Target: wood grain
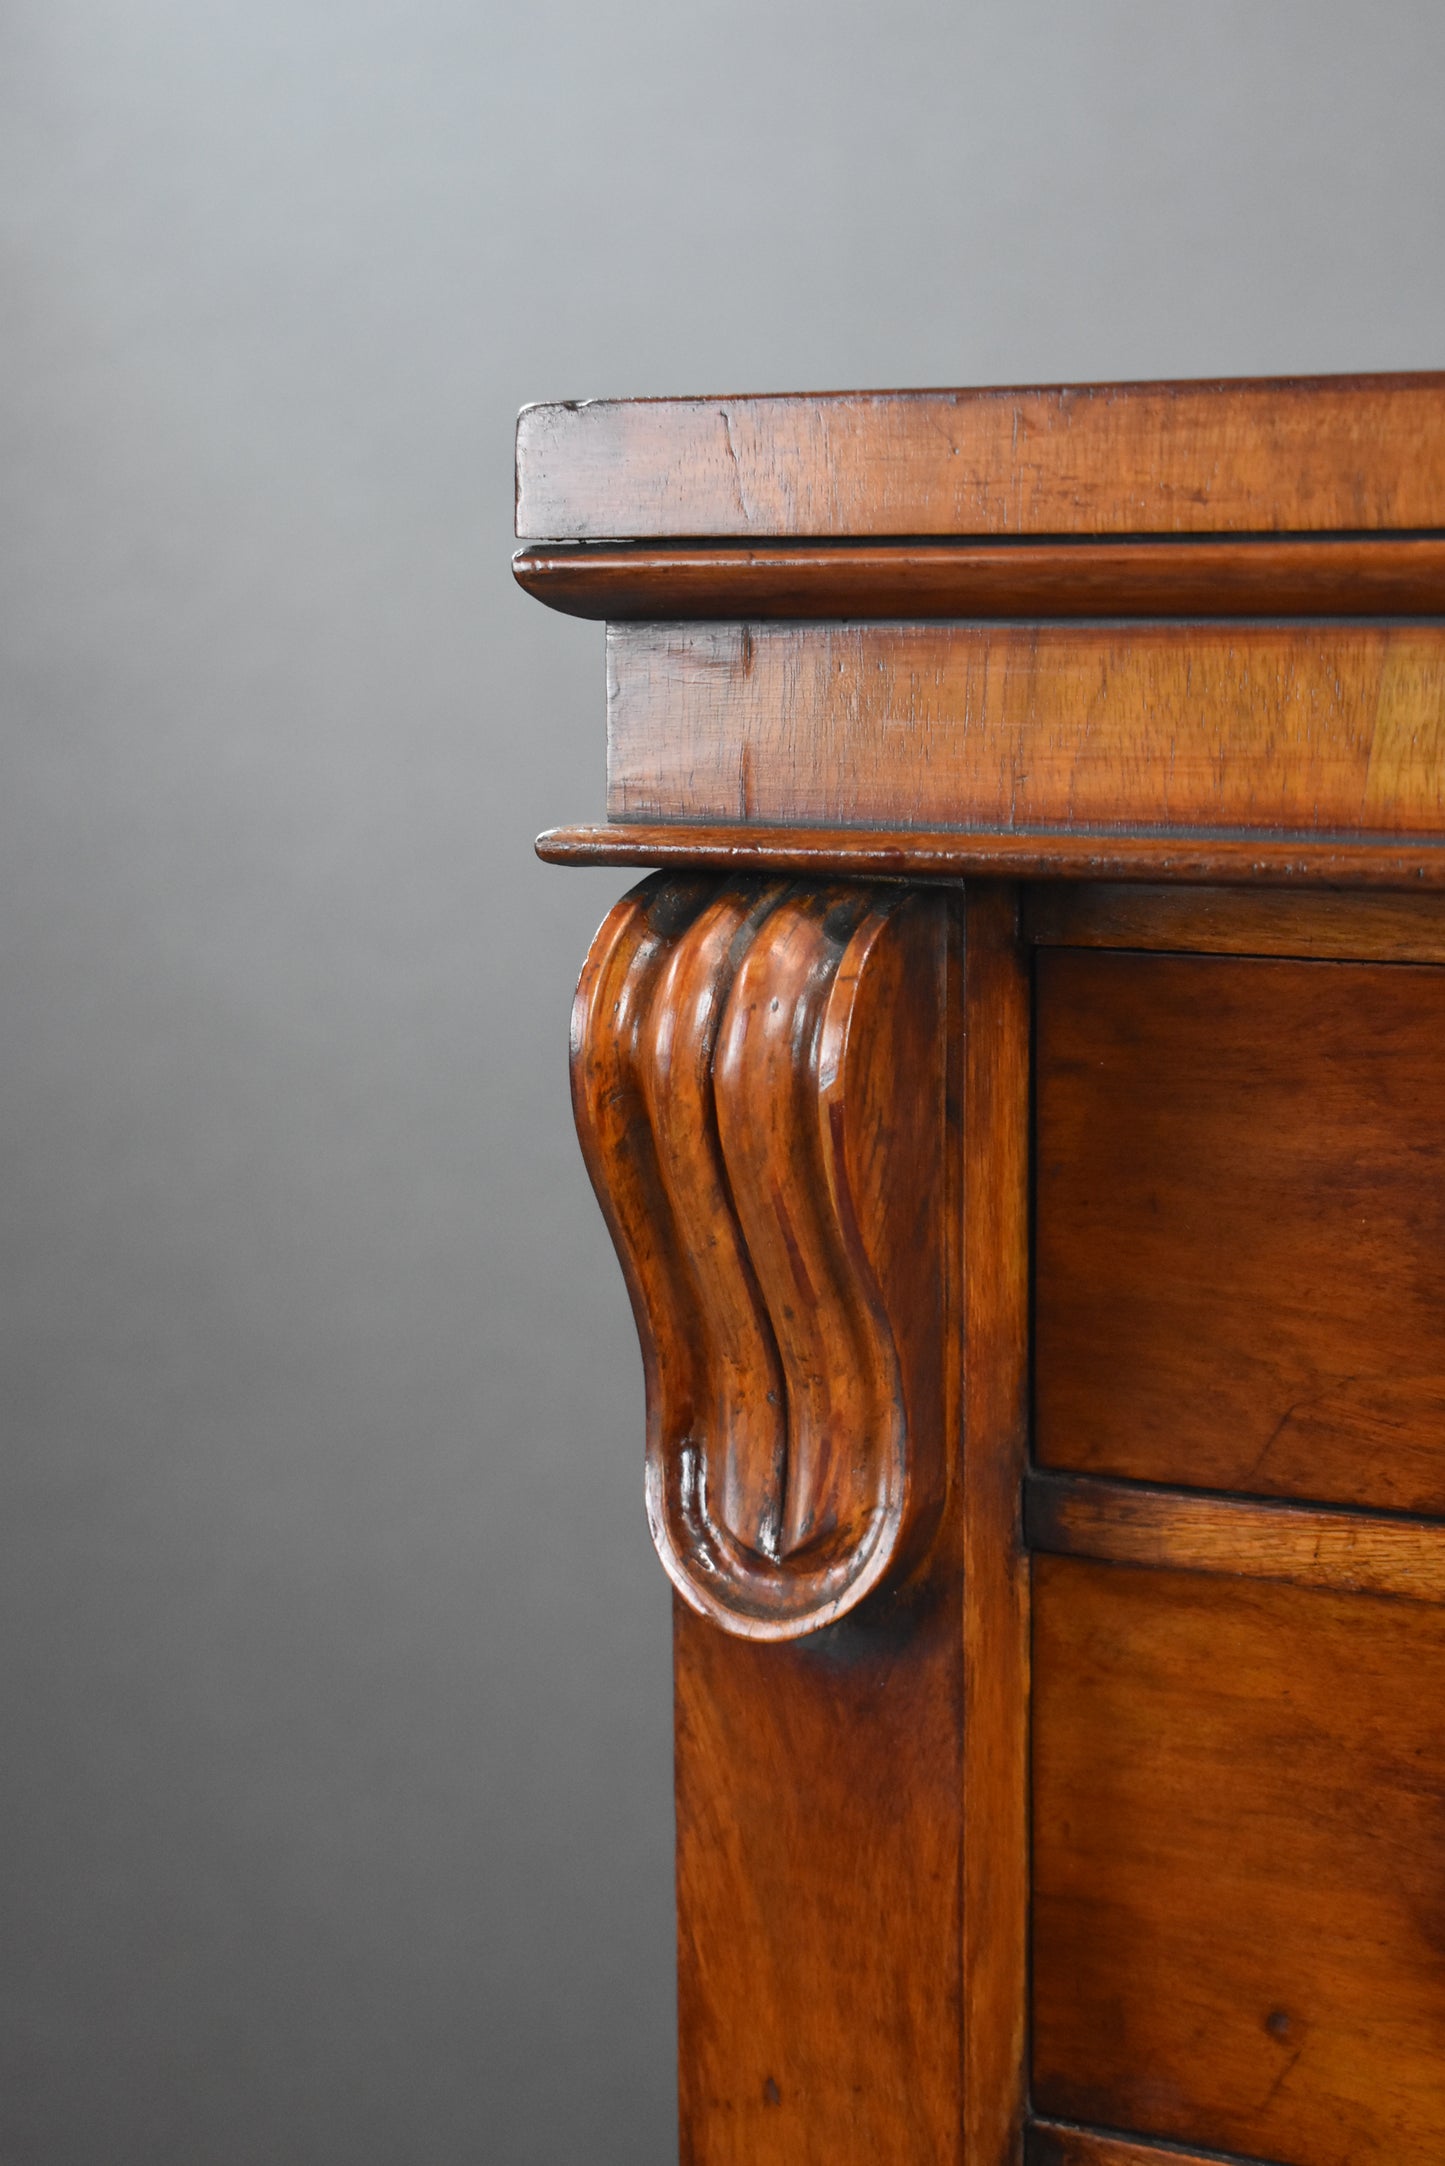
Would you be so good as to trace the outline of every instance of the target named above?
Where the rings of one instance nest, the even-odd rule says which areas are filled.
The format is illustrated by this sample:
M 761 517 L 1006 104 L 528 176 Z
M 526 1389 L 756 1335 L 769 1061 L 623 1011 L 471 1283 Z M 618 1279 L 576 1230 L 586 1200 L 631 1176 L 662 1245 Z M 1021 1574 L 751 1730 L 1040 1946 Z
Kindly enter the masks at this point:
M 962 1836 L 962 1702 L 956 1558 L 924 1609 L 892 1609 L 887 1597 L 811 1640 L 772 1647 L 727 1636 L 677 1603 L 675 1630 L 679 2077 L 682 2166 L 961 2166 L 960 1868 Z
M 1167 2149 L 1123 2136 L 1050 2122 L 1037 2122 L 1029 2128 L 1025 2149 L 1025 2166 L 1269 2166 L 1267 2162 L 1214 2152 L 1203 2152 L 1170 2145 Z
M 1150 624 L 615 625 L 609 628 L 609 814 L 619 819 L 899 826 L 1228 828 L 1309 833 L 1445 834 L 1445 624 L 1376 622 L 1273 625 L 1233 622 Z
M 1050 1553 L 1088 1557 L 1104 1562 L 1258 1578 L 1330 1590 L 1445 1603 L 1445 1521 L 1308 1507 L 1035 1471 L 1025 1487 L 1025 1528 L 1030 1547 Z
M 962 1438 L 945 1518 L 926 1576 L 804 1643 L 767 1649 L 709 1632 L 677 1610 L 679 1901 L 683 2161 L 699 2166 L 1019 2166 L 1026 2087 L 1028 1606 L 1018 1498 L 1027 1431 L 1027 980 L 1013 894 L 995 889 L 964 894 L 949 976 L 947 1159 L 935 1202 L 945 1235 L 945 1375 L 950 1435 Z
M 945 1490 L 938 1195 L 944 1137 L 943 1001 L 947 899 L 885 887 L 817 888 L 657 876 L 623 899 L 600 929 L 580 982 L 573 1021 L 573 1101 L 587 1165 L 625 1271 L 643 1350 L 648 1406 L 647 1505 L 655 1546 L 681 1597 L 725 1629 L 761 1638 L 791 1638 L 833 1621 L 914 1560 L 933 1533 Z
M 1445 887 L 1445 844 L 1435 841 L 1330 840 L 1187 833 L 1170 837 L 1059 831 L 1017 833 L 717 824 L 616 822 L 549 829 L 536 840 L 537 855 L 558 865 L 666 866 L 754 874 L 764 872 L 949 883 L 969 878 L 1085 882 L 1253 883 L 1259 886 L 1438 893 Z
M 1445 613 L 1445 537 L 1389 535 L 1188 540 L 913 542 L 749 546 L 568 544 L 519 552 L 512 573 L 526 592 L 564 613 L 601 621 L 818 619 L 831 617 L 1008 618 L 1427 615 Z
M 1434 896 L 1386 894 L 1264 892 L 1226 888 L 1091 883 L 1037 885 L 1025 893 L 1025 923 L 1033 944 L 1329 959 L 1445 962 L 1445 906 Z
M 1445 374 L 1412 377 L 583 404 L 527 410 L 518 437 L 518 579 L 541 600 L 609 620 L 609 825 L 542 837 L 549 860 L 666 867 L 613 914 L 584 975 L 575 1058 L 581 1131 L 629 1278 L 649 1377 L 649 1516 L 674 1582 L 682 2166 L 1439 2166 L 1445 2140 L 1445 968 Z
M 1036 952 L 1036 1453 L 1042 1464 L 1159 1483 L 1445 1514 L 1445 971 L 1422 967 L 1051 950 Z
M 963 1735 L 963 2097 L 965 2166 L 1017 2166 L 1027 2099 L 1029 1564 L 1022 1538 L 1020 1500 L 1028 1447 L 1029 1157 L 1030 1012 L 1027 960 L 1019 935 L 1017 892 L 1000 886 L 966 889 L 964 1036 L 966 1049 L 962 1284 L 964 1343 L 962 1478 L 964 1730 Z
M 1445 1964 L 1445 1751 L 1437 1715 L 1445 1689 L 1445 1611 L 1431 1607 L 1038 1556 L 1034 1565 L 1034 2099 L 1042 2115 L 1301 2166 L 1436 2166 L 1445 2151 Z
M 517 426 L 517 534 L 523 538 L 596 538 L 1281 532 L 1445 528 L 1445 377 L 1418 375 L 566 402 L 524 408 Z
M 955 1478 L 926 1573 L 807 1639 L 772 1646 L 720 1633 L 679 1601 L 675 1606 L 676 1764 L 681 2166 L 976 2166 L 963 2155 L 963 1984 L 964 1696 L 962 1483 Z M 947 1138 L 935 1200 L 941 1230 L 947 1431 L 959 1437 L 965 1355 L 960 1263 L 965 1167 L 961 912 L 950 897 L 949 1007 L 939 1040 L 947 1050 Z

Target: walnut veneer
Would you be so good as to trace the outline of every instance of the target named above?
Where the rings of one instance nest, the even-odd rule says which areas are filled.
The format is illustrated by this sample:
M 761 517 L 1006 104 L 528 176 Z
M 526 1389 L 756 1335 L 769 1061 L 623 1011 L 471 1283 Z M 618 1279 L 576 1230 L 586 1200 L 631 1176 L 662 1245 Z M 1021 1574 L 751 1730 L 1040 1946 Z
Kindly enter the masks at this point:
M 529 408 L 518 426 L 518 580 L 545 603 L 608 621 L 609 821 L 542 837 L 546 858 L 656 868 L 609 915 L 586 962 L 573 1019 L 573 1088 L 584 1153 L 631 1291 L 647 1376 L 646 1503 L 675 1605 L 681 2153 L 686 2166 L 1437 2166 L 1445 2156 L 1445 998 L 1445 376 L 619 402 Z

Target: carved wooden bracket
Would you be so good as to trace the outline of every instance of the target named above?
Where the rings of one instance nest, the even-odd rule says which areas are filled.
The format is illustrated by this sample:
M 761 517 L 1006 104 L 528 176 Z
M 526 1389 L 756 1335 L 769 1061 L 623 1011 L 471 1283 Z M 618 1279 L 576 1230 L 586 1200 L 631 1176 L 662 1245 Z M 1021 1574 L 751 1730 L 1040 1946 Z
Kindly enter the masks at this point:
M 729 1631 L 758 1639 L 794 1639 L 838 1618 L 917 1557 L 937 1521 L 946 1479 L 942 1408 L 946 897 L 914 889 L 658 875 L 635 888 L 604 921 L 583 971 L 573 1015 L 572 1093 L 584 1154 L 627 1279 L 643 1351 L 648 1400 L 647 1509 L 656 1549 L 682 1598 Z

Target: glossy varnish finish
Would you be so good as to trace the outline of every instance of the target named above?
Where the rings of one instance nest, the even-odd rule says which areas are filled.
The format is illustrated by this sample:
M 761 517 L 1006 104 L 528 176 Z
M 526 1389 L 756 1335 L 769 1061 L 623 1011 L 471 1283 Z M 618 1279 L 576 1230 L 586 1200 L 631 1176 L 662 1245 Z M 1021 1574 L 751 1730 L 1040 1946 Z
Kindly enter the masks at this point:
M 1036 1450 L 1043 1464 L 1164 1483 L 1445 1514 L 1445 970 L 1421 966 L 1045 950 L 1036 960 Z
M 1405 376 L 577 402 L 529 407 L 518 419 L 516 533 L 524 538 L 1192 533 L 1445 528 L 1445 377 Z
M 750 874 L 758 872 L 931 882 L 1043 880 L 1051 887 L 1092 883 L 1229 883 L 1237 899 L 1241 882 L 1255 891 L 1279 887 L 1301 891 L 1348 889 L 1353 896 L 1382 891 L 1392 908 L 1409 894 L 1437 897 L 1445 886 L 1445 840 L 1329 839 L 1188 832 L 1170 836 L 1062 830 L 1003 832 L 764 825 L 614 822 L 548 830 L 536 840 L 537 853 L 547 862 L 561 865 L 672 866 Z M 1189 918 L 1187 940 L 1169 935 L 1178 918 L 1158 912 L 1162 946 L 1220 947 L 1227 952 L 1317 952 L 1313 947 L 1240 947 L 1212 938 L 1202 923 L 1203 901 Z M 1043 893 L 1028 906 L 1033 938 L 1053 939 L 1062 923 L 1057 896 Z M 1372 927 L 1397 921 L 1362 907 L 1360 937 L 1318 952 L 1371 955 Z M 1080 940 L 1080 944 L 1148 946 L 1147 932 L 1132 940 Z M 1265 916 L 1247 921 L 1251 931 L 1269 922 Z
M 659 1555 L 683 1599 L 725 1629 L 769 1640 L 799 1636 L 834 1621 L 909 1562 L 930 1537 L 942 1506 L 947 1466 L 941 1395 L 942 1275 L 937 1200 L 944 1156 L 944 997 L 948 899 L 896 889 L 709 880 L 695 876 L 647 881 L 612 911 L 587 958 L 574 1009 L 572 1072 L 578 1134 L 631 1291 L 648 1380 L 648 1515 Z
M 523 551 L 513 561 L 514 577 L 534 597 L 569 614 L 611 621 L 814 619 L 861 617 L 1147 617 L 1431 615 L 1445 611 L 1445 535 L 1373 536 L 1216 540 L 943 542 L 733 547 L 569 545 Z
M 1445 962 L 1445 902 L 1435 895 L 1357 892 L 1287 893 L 1223 886 L 1121 884 L 1093 881 L 1045 884 L 1029 891 L 1026 906 L 1027 936 L 1033 944 L 1341 960 Z
M 679 1605 L 676 1624 L 678 1856 L 683 2159 L 691 2166 L 836 2166 L 839 2160 L 1008 2166 L 1018 2158 L 1024 2116 L 1027 1920 L 1027 1575 L 1018 1505 L 1026 1437 L 1027 1193 L 1027 998 L 1015 897 L 1004 889 L 967 897 L 956 917 L 950 977 L 948 1150 L 935 1203 L 945 1243 L 947 1409 L 957 1477 L 935 1546 L 908 1583 L 850 1618 L 793 1646 L 766 1647 L 720 1633 Z
M 1220 2166 L 1220 2153 L 1207 2154 L 1171 2145 L 1166 2149 L 1129 2138 L 1052 2122 L 1038 2122 L 1031 2128 L 1025 2148 L 1024 2166 Z M 1236 2154 L 1227 2166 L 1263 2166 L 1263 2162 L 1244 2159 Z
M 1016 890 L 997 884 L 966 889 L 964 1163 L 961 1292 L 964 1357 L 960 1458 L 962 1511 L 964 1708 L 963 1759 L 963 2155 L 967 2166 L 1016 2166 L 1026 2098 L 1028 1843 L 1029 1568 L 1019 1509 L 1028 1438 L 1028 1295 L 1029 1039 L 1028 979 Z
M 1388 1595 L 1434 1603 L 1445 1603 L 1445 1520 L 1267 1501 L 1035 1470 L 1025 1483 L 1025 1530 L 1030 1549 L 1119 1563 L 1261 1578 L 1340 1592 Z
M 1438 2166 L 1445 2120 L 1445 1840 L 1445 1747 L 1437 1714 L 1445 1691 L 1445 1607 L 1037 1556 L 1034 1562 L 1034 2104 L 1041 2114 L 1296 2166 Z
M 930 1587 L 916 1603 L 889 1596 L 814 1638 L 772 1646 L 728 1636 L 678 1602 L 674 1612 L 681 2166 L 835 2166 L 840 2159 L 894 2166 L 961 2164 L 961 1991 L 962 1703 L 957 1516 L 947 1525 Z
M 864 2157 L 885 2166 L 964 2166 L 963 2129 L 964 1496 L 955 1479 L 932 1547 L 911 1580 L 828 1628 L 773 1646 L 722 1631 L 679 1601 L 674 1609 L 681 2148 L 682 2166 L 827 2166 Z M 961 1311 L 965 1078 L 962 913 L 952 910 L 944 1047 L 948 1114 L 937 1188 L 946 1432 L 959 1433 L 967 1352 Z M 1016 1982 L 1004 2019 L 1017 2021 Z M 1022 1703 L 1009 1710 L 1017 1737 Z
M 1445 2152 L 1445 791 L 1445 376 L 590 405 L 529 410 L 519 429 L 519 531 L 542 539 L 517 574 L 543 601 L 610 619 L 610 823 L 542 838 L 552 861 L 665 868 L 612 913 L 584 972 L 574 1052 L 579 1129 L 632 1289 L 649 1381 L 648 1507 L 675 1601 L 681 2160 L 690 2166 L 1434 2166 Z
M 609 633 L 609 812 L 621 820 L 705 819 L 854 826 L 1107 827 L 1139 823 L 1162 829 L 1213 826 L 1304 832 L 1445 833 L 1445 624 L 1372 621 L 1343 624 L 964 624 L 611 626 Z

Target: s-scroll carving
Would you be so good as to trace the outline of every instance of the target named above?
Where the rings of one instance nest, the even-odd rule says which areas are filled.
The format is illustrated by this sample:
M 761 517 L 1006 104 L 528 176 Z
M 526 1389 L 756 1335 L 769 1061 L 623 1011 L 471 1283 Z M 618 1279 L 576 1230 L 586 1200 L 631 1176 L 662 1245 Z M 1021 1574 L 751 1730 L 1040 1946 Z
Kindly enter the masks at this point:
M 572 1093 L 584 1154 L 628 1282 L 645 1363 L 648 1415 L 646 1501 L 654 1544 L 680 1596 L 729 1631 L 758 1639 L 794 1639 L 835 1620 L 918 1557 L 936 1523 L 946 1481 L 942 1408 L 946 897 L 926 890 L 657 876 L 632 891 L 604 921 L 582 974 L 573 1015 Z

